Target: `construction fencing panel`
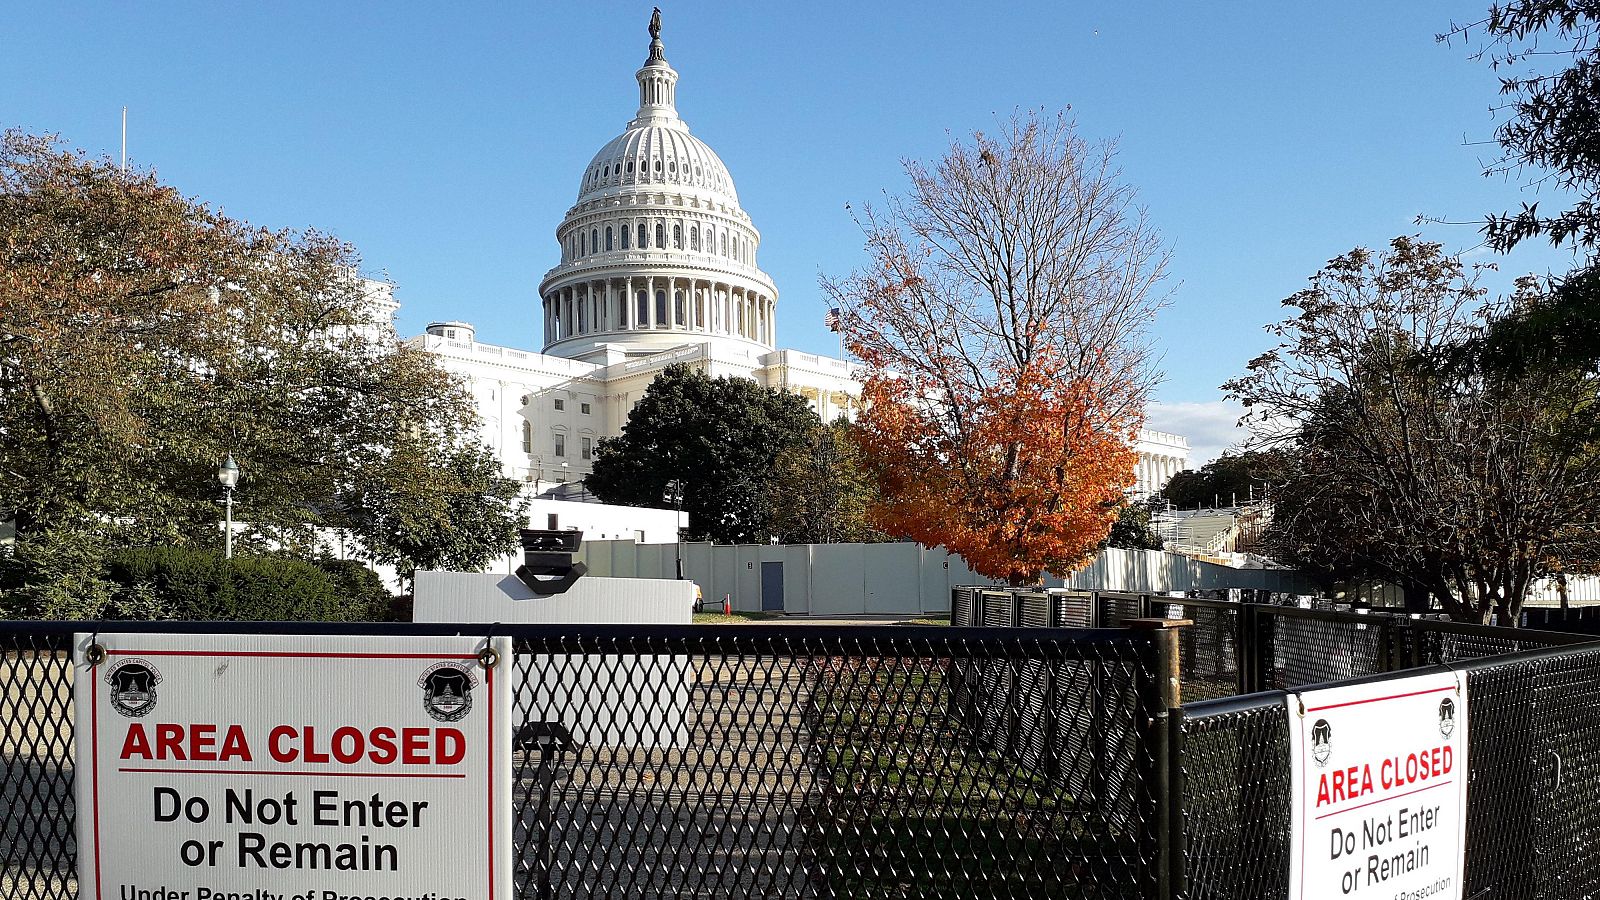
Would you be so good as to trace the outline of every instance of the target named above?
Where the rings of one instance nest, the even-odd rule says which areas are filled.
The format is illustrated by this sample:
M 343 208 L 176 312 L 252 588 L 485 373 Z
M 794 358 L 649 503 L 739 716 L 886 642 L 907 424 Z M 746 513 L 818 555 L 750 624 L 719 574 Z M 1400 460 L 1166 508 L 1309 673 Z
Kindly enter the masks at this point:
M 1552 648 L 1469 660 L 1452 668 L 1466 683 L 1468 710 L 1468 817 L 1464 896 L 1480 900 L 1589 900 L 1600 893 L 1600 855 L 1593 850 L 1600 839 L 1600 645 Z M 1180 897 L 1214 900 L 1255 900 L 1288 896 L 1291 797 L 1285 693 L 1271 692 L 1184 705 L 1176 725 L 1175 756 L 1183 761 L 1174 779 L 1182 837 L 1180 864 L 1174 878 Z
M 507 633 L 514 639 L 518 729 L 513 785 L 515 880 L 518 897 L 935 898 L 1152 898 L 1161 867 L 1155 824 L 1161 807 L 1153 742 L 1163 739 L 1155 644 L 1148 633 L 1001 628 L 769 626 L 324 626 L 300 623 L 82 623 L 0 623 L 0 896 L 12 900 L 69 900 L 75 893 L 71 631 L 189 631 L 202 649 L 206 634 L 232 631 L 329 634 Z

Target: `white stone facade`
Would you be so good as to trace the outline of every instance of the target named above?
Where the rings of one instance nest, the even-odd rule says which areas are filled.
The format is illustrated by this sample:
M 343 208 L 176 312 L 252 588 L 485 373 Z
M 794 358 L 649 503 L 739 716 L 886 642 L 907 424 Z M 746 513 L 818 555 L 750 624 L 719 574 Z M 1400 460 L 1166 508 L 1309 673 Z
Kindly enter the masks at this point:
M 846 361 L 777 347 L 777 287 L 756 265 L 760 234 L 739 204 L 731 174 L 711 148 L 691 134 L 675 108 L 677 73 L 667 64 L 660 39 L 655 38 L 644 66 L 637 73 L 641 105 L 623 133 L 602 146 L 582 175 L 577 200 L 556 231 L 561 261 L 544 276 L 540 288 L 542 353 L 479 343 L 469 322 L 438 322 L 408 342 L 436 355 L 445 368 L 463 377 L 481 412 L 483 440 L 498 454 L 507 475 L 525 482 L 536 492 L 589 475 L 599 439 L 619 435 L 633 405 L 665 365 L 682 362 L 708 375 L 741 377 L 804 397 L 825 421 L 854 416 L 861 390 Z M 1140 489 L 1187 459 L 1187 442 L 1179 436 L 1150 432 L 1141 441 Z
M 1145 429 L 1140 432 L 1135 448 L 1140 454 L 1133 493 L 1141 497 L 1159 491 L 1173 475 L 1187 468 L 1189 449 L 1187 438 L 1176 434 Z

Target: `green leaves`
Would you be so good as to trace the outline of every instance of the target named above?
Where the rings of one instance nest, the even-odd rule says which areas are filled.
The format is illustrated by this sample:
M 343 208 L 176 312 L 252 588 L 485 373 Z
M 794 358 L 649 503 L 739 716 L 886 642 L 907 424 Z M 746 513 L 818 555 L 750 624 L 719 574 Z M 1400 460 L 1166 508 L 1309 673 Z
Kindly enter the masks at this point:
M 222 512 L 214 468 L 230 452 L 242 468 L 234 516 L 276 545 L 310 551 L 318 527 L 353 531 L 377 557 L 406 571 L 423 564 L 475 568 L 516 547 L 519 486 L 500 477 L 492 456 L 475 442 L 476 409 L 458 383 L 424 351 L 398 344 L 378 293 L 388 286 L 362 278 L 356 249 L 330 235 L 266 230 L 227 217 L 142 173 L 59 148 L 54 139 L 9 131 L 0 142 L 0 497 L 18 519 L 20 546 L 55 532 L 91 530 L 109 544 L 215 547 Z
M 584 483 L 604 503 L 672 508 L 671 481 L 682 481 L 682 508 L 690 514 L 686 539 L 734 543 L 769 543 L 772 533 L 769 489 L 777 459 L 786 449 L 800 445 L 821 422 L 802 398 L 762 387 L 745 378 L 710 378 L 680 363 L 664 368 L 631 411 L 621 436 L 599 442 L 593 472 Z

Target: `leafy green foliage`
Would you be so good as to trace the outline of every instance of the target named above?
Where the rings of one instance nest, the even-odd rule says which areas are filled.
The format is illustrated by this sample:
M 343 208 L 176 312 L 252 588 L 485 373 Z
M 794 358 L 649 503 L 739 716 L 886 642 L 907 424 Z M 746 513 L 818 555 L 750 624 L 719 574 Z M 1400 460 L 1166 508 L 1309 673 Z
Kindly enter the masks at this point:
M 249 526 L 242 545 L 307 552 L 318 528 L 341 527 L 404 569 L 446 561 L 469 565 L 515 549 L 515 534 L 499 526 L 513 482 L 461 475 L 485 469 L 493 454 L 475 443 L 475 408 L 462 387 L 423 350 L 399 344 L 352 247 L 325 234 L 265 230 L 225 216 L 143 173 L 58 148 L 54 139 L 9 130 L 0 142 L 0 494 L 18 525 L 16 564 L 45 566 L 40 577 L 24 576 L 36 593 L 70 573 L 48 574 L 65 561 L 55 532 L 94 534 L 105 546 L 215 546 L 221 511 L 215 466 L 231 452 L 242 469 L 234 519 Z M 404 510 L 380 517 L 375 495 Z M 434 468 L 448 473 L 443 478 L 406 480 Z M 38 593 L 33 606 L 59 607 Z M 75 577 L 94 578 L 93 566 Z
M 352 519 L 365 523 L 362 533 L 369 553 L 378 561 L 394 565 L 401 575 L 408 577 L 417 569 L 476 570 L 518 546 L 518 531 L 524 525 L 528 500 L 517 483 L 502 476 L 498 460 L 478 446 L 435 448 L 418 441 L 401 440 L 387 453 L 377 455 L 356 471 L 341 500 Z
M 1398 237 L 1384 254 L 1358 249 L 1329 262 L 1305 289 L 1285 301 L 1296 313 L 1272 329 L 1282 343 L 1250 363 L 1248 372 L 1224 387 L 1249 408 L 1259 437 L 1284 450 L 1288 463 L 1265 544 L 1278 560 L 1332 577 L 1380 580 L 1399 586 L 1414 600 L 1428 598 L 1458 619 L 1483 622 L 1494 614 L 1513 623 L 1531 584 L 1593 542 L 1592 511 L 1600 500 L 1600 461 L 1595 452 L 1595 379 L 1569 370 L 1508 373 L 1460 352 L 1483 338 L 1483 325 L 1528 304 L 1526 295 L 1488 300 L 1461 264 L 1437 245 Z
M 322 566 L 287 558 L 267 556 L 224 559 L 217 553 L 172 547 L 153 547 L 115 551 L 107 557 L 107 578 L 118 586 L 114 598 L 97 616 L 108 618 L 271 621 L 342 621 L 367 619 L 377 599 L 371 588 L 377 582 L 356 578 L 343 565 L 337 578 Z
M 60 620 L 94 618 L 109 602 L 116 585 L 103 577 L 104 545 L 101 537 L 88 528 L 49 532 L 0 550 L 0 618 Z
M 1483 336 L 1464 342 L 1454 357 L 1455 364 L 1469 366 L 1479 364 L 1513 378 L 1536 372 L 1554 373 L 1565 370 L 1577 373 L 1591 373 L 1600 368 L 1600 266 L 1594 266 L 1553 281 L 1547 292 L 1531 281 L 1526 283 L 1525 303 L 1491 322 Z
M 410 615 L 402 616 L 395 598 L 389 593 L 379 576 L 366 566 L 354 560 L 318 559 L 314 563 L 327 574 L 333 585 L 337 595 L 343 599 L 353 618 L 366 621 L 410 621 Z
M 880 542 L 890 539 L 869 521 L 869 511 L 877 496 L 876 483 L 863 464 L 854 426 L 845 419 L 817 427 L 804 441 L 779 453 L 768 489 L 773 531 L 782 543 Z
M 1473 55 L 1489 63 L 1500 75 L 1501 93 L 1511 114 L 1494 134 L 1507 155 L 1487 166 L 1486 175 L 1513 175 L 1526 168 L 1540 173 L 1537 182 L 1577 196 L 1571 207 L 1552 215 L 1541 212 L 1536 201 L 1514 212 L 1489 216 L 1485 231 L 1491 245 L 1504 252 L 1527 238 L 1543 235 L 1556 245 L 1569 242 L 1592 251 L 1600 238 L 1600 66 L 1600 6 L 1589 0 L 1513 0 L 1492 5 L 1486 20 L 1457 28 L 1440 38 L 1464 37 L 1481 28 L 1485 41 Z
M 1207 506 L 1227 506 L 1253 499 L 1263 499 L 1267 491 L 1282 480 L 1286 460 L 1282 453 L 1271 451 L 1244 451 L 1237 453 L 1225 453 L 1197 470 L 1185 470 L 1173 475 L 1159 493 L 1175 507 L 1185 509 Z
M 674 508 L 673 483 L 682 484 L 682 508 L 690 515 L 684 538 L 725 543 L 767 543 L 773 534 L 769 489 L 780 454 L 803 444 L 821 423 L 802 398 L 762 387 L 747 379 L 723 377 L 713 379 L 680 363 L 664 368 L 631 411 L 621 436 L 599 441 L 593 472 L 584 483 L 603 502 L 634 506 Z
M 1154 528 L 1152 501 L 1126 502 L 1118 509 L 1118 516 L 1101 548 L 1110 547 L 1139 550 L 1162 550 L 1166 544 Z

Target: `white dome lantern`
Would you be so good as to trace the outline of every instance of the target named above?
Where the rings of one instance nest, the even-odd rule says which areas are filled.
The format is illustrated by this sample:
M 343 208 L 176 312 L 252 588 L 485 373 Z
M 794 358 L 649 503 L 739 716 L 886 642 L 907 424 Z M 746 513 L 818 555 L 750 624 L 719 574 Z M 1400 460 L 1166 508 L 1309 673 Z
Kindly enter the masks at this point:
M 727 342 L 747 351 L 766 352 L 774 347 L 777 291 L 771 279 L 757 268 L 756 253 L 761 237 L 740 205 L 730 173 L 714 151 L 691 133 L 676 111 L 677 74 L 666 61 L 657 18 L 652 20 L 649 58 L 636 73 L 641 105 L 624 132 L 601 147 L 582 175 L 577 200 L 557 230 L 562 260 L 541 282 L 545 353 L 572 358 L 586 357 L 607 346 L 630 355 L 645 355 L 695 341 Z

